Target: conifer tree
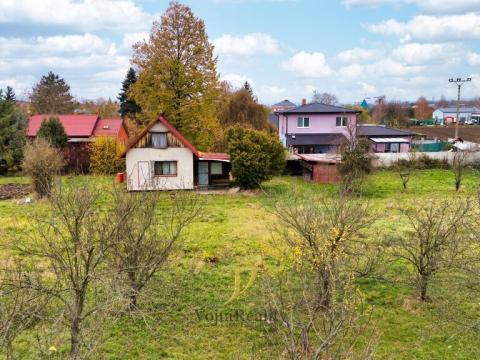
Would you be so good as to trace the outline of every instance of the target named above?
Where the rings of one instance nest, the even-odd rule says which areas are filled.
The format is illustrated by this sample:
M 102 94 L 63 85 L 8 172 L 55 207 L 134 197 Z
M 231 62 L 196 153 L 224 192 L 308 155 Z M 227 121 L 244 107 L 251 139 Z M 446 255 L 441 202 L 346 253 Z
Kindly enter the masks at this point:
M 211 149 L 215 140 L 216 132 L 219 128 L 216 113 L 216 105 L 218 78 L 216 68 L 217 60 L 213 53 L 214 46 L 209 42 L 203 21 L 194 15 L 190 7 L 181 4 L 173 0 L 159 22 L 154 22 L 149 40 L 138 43 L 134 46 L 134 53 L 132 62 L 138 68 L 139 74 L 138 80 L 133 86 L 133 98 L 150 120 L 162 114 L 191 142 L 203 150 Z
M 12 87 L 8 86 L 7 85 L 4 97 L 5 101 L 11 102 L 12 103 L 16 103 L 16 97 L 15 92 L 14 92 Z
M 142 110 L 137 103 L 129 96 L 129 92 L 131 87 L 137 80 L 137 76 L 134 68 L 130 67 L 122 84 L 122 89 L 119 94 L 118 99 L 120 102 L 120 114 L 122 117 L 129 116 L 134 116 Z
M 72 95 L 70 93 L 70 87 L 65 80 L 52 72 L 50 72 L 46 75 L 42 76 L 41 80 L 33 87 L 31 96 L 30 97 L 32 112 L 39 114 L 64 114 L 73 112 L 75 104 L 74 104 Z
M 40 128 L 37 134 L 37 136 L 46 140 L 52 146 L 58 149 L 62 149 L 65 145 L 68 139 L 67 135 L 63 126 L 59 119 L 55 117 L 51 117 L 47 120 L 43 120 L 41 124 Z

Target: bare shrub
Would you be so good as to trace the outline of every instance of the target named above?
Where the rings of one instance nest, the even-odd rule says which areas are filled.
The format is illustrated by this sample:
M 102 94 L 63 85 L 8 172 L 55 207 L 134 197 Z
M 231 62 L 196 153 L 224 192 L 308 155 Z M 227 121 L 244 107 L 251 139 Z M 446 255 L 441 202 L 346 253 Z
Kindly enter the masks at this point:
M 166 261 L 183 231 L 199 214 L 202 207 L 197 195 L 191 192 L 183 191 L 172 193 L 146 192 L 127 193 L 117 188 L 114 194 L 114 209 L 113 218 L 115 222 L 119 224 L 115 234 L 112 250 L 112 257 L 113 265 L 119 274 L 125 275 L 125 280 L 127 284 L 127 295 L 130 310 L 136 309 L 138 296 L 141 291 Z
M 0 272 L 0 351 L 5 351 L 8 360 L 14 359 L 14 341 L 21 333 L 34 327 L 44 318 L 48 300 L 48 296 L 38 290 L 41 286 L 41 280 L 39 274 L 20 262 L 14 261 L 8 263 Z
M 85 325 L 89 319 L 98 315 L 106 304 L 112 302 L 112 293 L 105 289 L 105 271 L 106 257 L 117 225 L 112 221 L 107 212 L 101 210 L 98 205 L 99 192 L 88 188 L 69 185 L 64 185 L 51 191 L 51 216 L 37 219 L 36 223 L 35 232 L 29 241 L 20 242 L 19 249 L 22 253 L 45 264 L 46 270 L 51 273 L 55 281 L 55 287 L 47 290 L 63 305 L 62 312 L 62 323 L 69 329 L 70 339 L 70 358 L 75 359 L 86 358 L 88 353 L 92 351 L 90 342 L 95 340 L 96 335 L 85 332 Z
M 396 258 L 407 261 L 413 268 L 416 276 L 414 282 L 418 289 L 418 294 L 421 301 L 426 301 L 428 297 L 428 288 L 431 282 L 437 274 L 451 267 L 454 261 L 465 252 L 466 248 L 464 242 L 465 235 L 469 228 L 468 224 L 471 207 L 470 200 L 435 200 L 416 208 L 400 209 L 408 221 L 410 229 L 406 236 L 399 239 L 395 246 L 394 254 Z
M 394 164 L 394 169 L 398 174 L 402 182 L 403 190 L 407 190 L 407 186 L 410 180 L 416 169 L 417 164 L 416 151 L 412 150 L 408 153 L 408 158 L 399 160 Z
M 302 199 L 294 195 L 275 206 L 275 213 L 279 221 L 274 244 L 281 267 L 281 271 L 268 274 L 266 278 L 265 294 L 266 308 L 271 312 L 270 335 L 284 345 L 286 353 L 290 359 L 335 359 L 354 358 L 367 359 L 371 357 L 374 350 L 369 309 L 354 282 L 355 273 L 351 266 L 354 262 L 348 260 L 352 253 L 358 255 L 363 244 L 358 234 L 371 222 L 366 205 L 357 199 L 347 197 Z
M 31 177 L 35 193 L 41 198 L 50 195 L 55 176 L 59 174 L 64 164 L 63 158 L 59 150 L 53 147 L 46 141 L 40 138 L 37 138 L 31 143 L 26 144 L 24 152 L 24 158 L 22 164 L 22 168 L 25 174 Z

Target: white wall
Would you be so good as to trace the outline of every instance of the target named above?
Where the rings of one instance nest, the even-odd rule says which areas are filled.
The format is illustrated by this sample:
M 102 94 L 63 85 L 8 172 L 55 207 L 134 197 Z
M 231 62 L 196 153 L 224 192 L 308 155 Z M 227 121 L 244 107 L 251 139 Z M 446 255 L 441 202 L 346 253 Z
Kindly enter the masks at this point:
M 410 155 L 407 151 L 407 153 L 375 153 L 373 157 L 372 164 L 374 168 L 383 167 L 388 167 L 392 165 L 400 159 L 408 160 Z M 454 152 L 422 152 L 416 154 L 417 158 L 424 155 L 430 158 L 435 159 L 441 160 L 446 159 L 450 164 L 454 156 Z M 480 150 L 475 152 L 469 152 L 467 156 L 467 162 L 472 162 L 480 160 Z
M 145 190 L 166 190 L 193 189 L 194 185 L 194 166 L 193 153 L 187 148 L 170 148 L 164 149 L 142 148 L 132 148 L 127 152 L 126 157 L 127 188 L 132 191 Z M 174 177 L 152 176 L 152 166 L 154 161 L 177 161 L 177 176 Z M 139 174 L 140 166 L 148 166 L 148 175 Z M 141 165 L 138 163 L 145 162 Z

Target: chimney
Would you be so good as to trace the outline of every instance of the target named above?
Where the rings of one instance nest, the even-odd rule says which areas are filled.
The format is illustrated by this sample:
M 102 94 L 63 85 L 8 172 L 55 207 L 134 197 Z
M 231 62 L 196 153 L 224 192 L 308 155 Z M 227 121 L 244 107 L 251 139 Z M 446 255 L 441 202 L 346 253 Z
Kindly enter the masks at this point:
M 305 98 L 303 98 L 301 104 L 302 102 L 302 106 L 306 105 L 307 103 Z

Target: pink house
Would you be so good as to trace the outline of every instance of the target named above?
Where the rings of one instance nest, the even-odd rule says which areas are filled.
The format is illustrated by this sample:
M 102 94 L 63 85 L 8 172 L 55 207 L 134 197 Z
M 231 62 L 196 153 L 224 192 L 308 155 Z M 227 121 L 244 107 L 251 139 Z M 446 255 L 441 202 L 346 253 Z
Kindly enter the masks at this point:
M 336 152 L 340 144 L 345 140 L 349 133 L 349 129 L 355 129 L 357 120 L 356 119 L 358 111 L 342 107 L 317 103 L 306 104 L 304 101 L 301 106 L 278 112 L 278 127 L 279 137 L 282 143 L 292 152 L 301 154 L 324 153 L 329 153 Z

